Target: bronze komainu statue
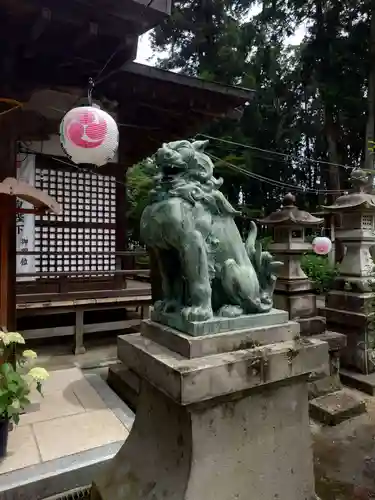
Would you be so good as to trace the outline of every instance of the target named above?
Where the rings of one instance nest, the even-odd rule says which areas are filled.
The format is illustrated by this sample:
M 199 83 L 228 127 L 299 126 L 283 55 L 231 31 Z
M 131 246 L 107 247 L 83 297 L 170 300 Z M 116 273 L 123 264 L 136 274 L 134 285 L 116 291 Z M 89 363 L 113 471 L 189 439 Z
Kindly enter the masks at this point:
M 191 141 L 184 140 L 164 144 L 151 159 L 157 168 L 154 188 L 150 194 L 150 200 L 141 217 L 141 238 L 155 252 L 162 277 L 163 299 L 155 304 L 155 309 L 160 312 L 181 314 L 189 321 L 205 321 L 215 316 L 236 317 L 244 314 L 268 312 L 271 308 L 277 270 L 283 263 L 274 261 L 269 252 L 263 252 L 260 242 L 256 242 L 257 228 L 253 222 L 247 239 L 244 243 L 233 218 L 239 214 L 219 190 L 223 181 L 213 176 L 214 166 L 210 158 L 204 151 L 208 141 Z

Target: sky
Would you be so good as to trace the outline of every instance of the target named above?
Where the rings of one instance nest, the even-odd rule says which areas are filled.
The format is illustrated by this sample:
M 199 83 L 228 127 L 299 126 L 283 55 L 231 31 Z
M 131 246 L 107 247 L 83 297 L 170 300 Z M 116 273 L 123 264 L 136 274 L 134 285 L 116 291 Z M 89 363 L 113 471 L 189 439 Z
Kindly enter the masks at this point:
M 151 48 L 150 41 L 150 31 L 141 36 L 139 40 L 136 62 L 147 65 L 151 66 L 155 66 L 155 57 L 153 57 L 153 52 Z M 301 25 L 293 36 L 289 38 L 288 42 L 293 45 L 300 43 L 305 33 L 306 29 L 305 25 Z

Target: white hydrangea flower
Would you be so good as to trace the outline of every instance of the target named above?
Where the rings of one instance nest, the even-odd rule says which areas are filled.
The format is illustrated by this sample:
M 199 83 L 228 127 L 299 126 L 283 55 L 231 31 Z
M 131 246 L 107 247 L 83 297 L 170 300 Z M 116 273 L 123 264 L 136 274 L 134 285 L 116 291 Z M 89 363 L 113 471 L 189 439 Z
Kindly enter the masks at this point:
M 28 372 L 28 376 L 29 376 L 34 380 L 37 382 L 41 382 L 46 380 L 49 376 L 48 372 L 44 368 L 38 367 L 34 367 Z
M 28 359 L 29 360 L 33 360 L 37 358 L 37 355 L 35 351 L 28 349 L 24 351 L 23 351 L 22 355 L 23 357 Z
M 25 344 L 25 341 L 23 337 L 20 333 L 16 332 L 7 332 L 9 333 L 4 332 L 0 332 L 0 339 L 4 345 L 8 345 L 12 343 L 23 344 Z

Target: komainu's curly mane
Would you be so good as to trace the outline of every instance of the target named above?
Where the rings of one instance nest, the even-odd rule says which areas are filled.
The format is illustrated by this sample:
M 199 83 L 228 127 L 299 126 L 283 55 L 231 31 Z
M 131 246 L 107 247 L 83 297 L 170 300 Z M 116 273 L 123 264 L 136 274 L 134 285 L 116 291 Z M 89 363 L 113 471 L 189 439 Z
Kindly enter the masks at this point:
M 155 178 L 155 186 L 150 194 L 152 203 L 173 197 L 179 197 L 194 205 L 197 201 L 203 204 L 214 214 L 234 216 L 239 213 L 226 199 L 219 190 L 223 182 L 222 178 L 216 179 L 213 175 L 214 166 L 209 156 L 203 150 L 209 141 L 176 141 L 164 145 L 157 151 L 152 160 L 159 171 Z

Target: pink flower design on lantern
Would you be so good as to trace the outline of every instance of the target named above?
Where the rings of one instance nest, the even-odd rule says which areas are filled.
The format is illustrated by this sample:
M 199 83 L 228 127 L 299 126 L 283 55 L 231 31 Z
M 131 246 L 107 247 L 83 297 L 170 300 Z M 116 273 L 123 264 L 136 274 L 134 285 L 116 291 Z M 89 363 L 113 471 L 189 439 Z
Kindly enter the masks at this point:
M 70 116 L 65 121 L 64 133 L 65 137 L 75 145 L 82 148 L 95 148 L 102 145 L 106 137 L 107 131 L 107 124 L 105 120 L 93 107 L 91 110 L 77 108 L 70 112 Z
M 329 253 L 331 251 L 332 247 L 332 243 L 330 239 L 326 237 L 315 237 L 312 243 L 312 248 L 315 253 L 319 255 L 325 255 Z

